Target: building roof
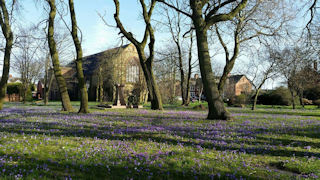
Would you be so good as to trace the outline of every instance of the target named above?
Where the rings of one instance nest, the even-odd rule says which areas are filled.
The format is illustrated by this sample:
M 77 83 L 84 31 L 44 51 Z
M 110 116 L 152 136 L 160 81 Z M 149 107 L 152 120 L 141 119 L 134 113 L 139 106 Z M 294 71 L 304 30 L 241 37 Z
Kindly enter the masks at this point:
M 83 68 L 84 74 L 88 76 L 92 75 L 101 63 L 103 63 L 103 60 L 109 60 L 114 58 L 120 55 L 124 50 L 125 49 L 131 45 L 132 46 L 134 45 L 130 44 L 127 44 L 122 46 L 114 48 L 98 53 L 84 57 L 83 58 Z M 68 67 L 75 67 L 75 61 L 73 61 L 66 66 Z
M 244 76 L 246 75 L 232 75 L 228 77 L 230 81 L 234 81 L 232 82 L 236 83 Z

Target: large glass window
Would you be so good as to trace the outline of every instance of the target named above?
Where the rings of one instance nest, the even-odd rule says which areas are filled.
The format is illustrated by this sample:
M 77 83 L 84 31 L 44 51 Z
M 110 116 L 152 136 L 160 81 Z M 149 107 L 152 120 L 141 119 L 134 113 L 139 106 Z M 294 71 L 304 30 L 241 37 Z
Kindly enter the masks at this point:
M 129 65 L 127 66 L 126 81 L 131 83 L 135 83 L 139 81 L 139 66 L 135 65 Z

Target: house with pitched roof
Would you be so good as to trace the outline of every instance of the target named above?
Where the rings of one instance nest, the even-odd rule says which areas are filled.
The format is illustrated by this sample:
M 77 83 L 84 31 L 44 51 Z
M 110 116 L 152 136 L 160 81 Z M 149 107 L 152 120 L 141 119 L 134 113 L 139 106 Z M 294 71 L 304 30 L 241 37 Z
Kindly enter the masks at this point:
M 229 99 L 235 96 L 238 96 L 242 94 L 250 94 L 252 90 L 252 86 L 253 88 L 251 81 L 244 75 L 230 75 L 227 80 L 227 82 L 224 89 L 223 97 Z
M 244 75 L 229 75 L 225 85 L 224 90 L 222 96 L 225 99 L 229 99 L 235 96 L 237 96 L 243 94 L 250 94 L 252 91 L 252 84 L 250 80 Z M 199 95 L 204 94 L 206 93 L 203 91 L 202 80 L 197 73 L 196 75 L 195 73 L 194 78 L 191 78 L 190 83 L 190 93 L 191 97 L 199 97 Z M 221 77 L 216 77 L 216 83 L 218 83 L 220 78 Z

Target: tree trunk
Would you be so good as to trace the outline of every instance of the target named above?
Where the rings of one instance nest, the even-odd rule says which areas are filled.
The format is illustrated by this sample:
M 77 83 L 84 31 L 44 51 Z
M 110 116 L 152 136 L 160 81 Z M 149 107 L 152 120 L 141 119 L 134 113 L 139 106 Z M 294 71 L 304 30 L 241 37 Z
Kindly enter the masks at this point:
M 101 73 L 100 69 L 102 68 L 99 68 L 98 77 L 98 79 L 96 87 L 96 102 L 99 102 L 99 96 L 100 98 L 99 94 L 100 82 Z M 92 77 L 91 80 L 92 82 Z
M 223 94 L 224 88 L 225 85 L 228 78 L 229 74 L 232 70 L 234 66 L 235 62 L 235 60 L 236 58 L 232 61 L 227 62 L 224 68 L 224 70 L 219 82 L 218 87 L 219 93 L 222 94 Z
M 185 93 L 186 91 L 185 101 L 185 105 L 188 106 L 190 102 L 190 82 L 192 71 L 192 55 L 193 39 L 193 33 L 191 30 L 190 35 L 190 45 L 189 49 L 188 66 L 188 73 L 186 81 L 186 89 Z
M 28 91 L 28 87 L 26 83 L 27 82 L 25 82 L 23 94 L 23 104 L 26 104 L 26 100 Z
M 143 104 L 147 104 L 148 100 L 149 93 L 147 89 L 147 87 L 144 94 L 144 97 Z
M 79 111 L 79 113 L 87 113 L 89 112 L 88 105 L 88 95 L 86 87 L 82 64 L 83 57 L 83 53 L 80 40 L 79 41 L 77 30 L 78 32 L 78 29 L 75 12 L 74 8 L 74 4 L 73 0 L 69 0 L 69 4 L 71 17 L 72 27 L 72 32 L 71 32 L 76 50 L 77 56 L 76 63 L 77 75 L 78 83 L 80 90 L 80 95 L 81 103 Z
M 100 88 L 99 82 L 96 88 L 96 102 L 99 102 L 99 86 Z
M 172 102 L 171 100 L 172 104 L 176 98 L 176 82 L 175 84 L 176 80 L 176 67 L 175 65 L 173 69 L 172 84 L 172 94 L 171 98 Z
M 11 26 L 9 20 L 9 14 L 6 7 L 5 0 L 0 0 L 0 3 L 2 12 L 0 12 L 0 23 L 3 35 L 4 35 L 6 42 L 4 57 L 4 59 L 2 75 L 0 82 L 0 110 L 4 109 L 3 108 L 3 105 L 6 93 L 7 83 L 9 77 L 10 61 L 11 52 L 13 44 L 13 34 L 11 30 Z
M 99 101 L 101 105 L 103 102 L 104 96 L 103 91 L 104 93 L 103 87 L 103 83 L 101 78 L 100 82 L 101 80 L 99 90 Z
M 203 87 L 202 87 L 200 89 L 199 87 L 199 92 L 198 96 L 199 94 L 198 100 L 199 104 L 201 102 L 201 98 L 203 93 Z
M 153 74 L 152 65 L 154 57 L 154 46 L 155 42 L 154 31 L 150 22 L 153 11 L 157 1 L 152 0 L 149 7 L 149 11 L 145 3 L 141 0 L 140 3 L 142 7 L 143 11 L 143 16 L 146 26 L 143 41 L 139 42 L 134 38 L 132 34 L 125 30 L 121 22 L 119 17 L 120 7 L 118 0 L 114 0 L 116 11 L 114 15 L 114 18 L 116 22 L 118 27 L 123 35 L 131 42 L 135 45 L 139 55 L 140 64 L 142 68 L 148 89 L 151 99 L 151 109 L 156 110 L 162 110 L 163 108 L 162 102 L 161 95 Z M 149 37 L 149 54 L 150 52 L 149 59 L 145 57 L 144 50 Z
M 56 13 L 56 11 L 55 0 L 49 0 L 48 2 L 50 6 L 49 22 L 48 29 L 48 42 L 52 61 L 55 77 L 56 78 L 59 89 L 61 96 L 62 106 L 64 111 L 68 111 L 69 112 L 73 111 L 73 108 L 71 104 L 65 79 L 62 75 L 58 54 L 56 47 L 56 43 L 54 39 L 54 21 Z
M 5 85 L 1 85 L 0 88 L 0 110 L 4 109 L 3 108 L 3 105 L 6 93 L 6 88 L 7 84 L 3 84 Z
M 241 25 L 243 20 L 240 17 L 238 24 L 237 22 L 237 27 L 234 34 L 234 44 L 233 55 L 230 60 L 229 57 L 229 52 L 226 45 L 223 40 L 219 32 L 217 27 L 216 26 L 216 31 L 220 42 L 224 49 L 225 49 L 226 63 L 225 67 L 224 68 L 223 73 L 220 79 L 218 86 L 219 93 L 222 94 L 224 90 L 224 87 L 229 75 L 231 72 L 234 66 L 236 60 L 239 54 L 240 43 L 239 38 L 239 33 L 241 30 Z
M 191 69 L 189 69 L 188 76 L 186 82 L 186 94 L 184 98 L 185 98 L 185 104 L 183 105 L 188 106 L 190 102 L 190 85 L 191 73 Z
M 207 35 L 207 29 L 203 26 L 203 22 L 197 18 L 193 18 L 194 25 L 195 25 L 197 41 L 198 53 L 199 62 L 203 85 L 207 100 L 209 109 L 208 118 L 207 116 L 208 119 L 217 120 L 227 120 L 231 119 L 231 115 L 230 114 L 225 107 L 221 96 L 218 90 L 217 85 L 215 81 L 214 75 L 212 70 L 211 63 L 208 46 Z
M 299 94 L 300 103 L 303 108 L 305 107 L 303 99 L 303 89 Z
M 296 109 L 295 100 L 294 92 L 291 90 L 290 91 L 291 95 L 292 107 L 294 109 Z
M 161 95 L 154 76 L 152 68 L 152 63 L 148 60 L 146 60 L 146 58 L 144 54 L 140 48 L 138 49 L 137 47 L 138 51 L 139 57 L 141 63 L 148 90 L 150 97 L 151 105 L 151 109 L 154 110 L 162 110 L 163 108 L 162 100 L 161 99 Z
M 146 86 L 146 84 L 144 80 L 141 80 L 140 85 L 141 90 L 140 93 L 140 97 L 139 104 L 146 104 L 148 100 L 148 90 Z
M 252 110 L 255 110 L 256 109 L 256 105 L 259 94 L 261 89 L 260 88 L 256 90 L 254 100 L 252 106 Z
M 183 66 L 182 52 L 179 42 L 176 42 L 178 50 L 178 54 L 179 64 L 180 77 L 181 81 L 180 79 L 181 94 L 182 100 L 182 105 L 186 105 L 186 99 L 185 95 L 186 97 L 185 88 L 185 76 Z
M 44 91 L 43 98 L 45 107 L 46 106 L 48 105 L 48 98 L 47 94 L 48 84 L 48 79 L 49 73 L 48 75 L 49 71 L 49 57 L 48 55 L 45 63 L 45 68 L 44 83 Z
M 54 76 L 53 72 L 50 77 L 49 82 L 48 82 L 46 86 L 45 84 L 44 99 L 44 104 L 47 105 L 48 105 L 49 97 L 49 92 L 50 92 L 54 77 Z
M 49 69 L 50 59 L 48 54 L 47 59 L 45 65 L 45 69 L 44 86 L 44 92 L 43 97 L 44 101 L 44 105 L 48 105 L 49 98 L 49 94 L 53 80 L 54 76 L 54 72 L 53 74 L 51 71 L 50 78 L 48 77 L 49 75 Z
M 102 73 L 102 69 L 103 68 L 99 67 L 98 83 L 97 92 L 97 101 L 100 102 L 101 105 L 103 101 L 103 82 Z
M 147 75 L 148 73 L 148 77 L 145 79 L 149 79 L 145 81 L 149 82 L 147 83 L 147 87 L 148 87 L 151 99 L 151 109 L 156 110 L 162 110 L 163 108 L 163 106 L 159 89 L 157 83 L 156 83 L 152 68 L 150 64 L 148 63 L 146 63 L 147 68 L 146 71 Z

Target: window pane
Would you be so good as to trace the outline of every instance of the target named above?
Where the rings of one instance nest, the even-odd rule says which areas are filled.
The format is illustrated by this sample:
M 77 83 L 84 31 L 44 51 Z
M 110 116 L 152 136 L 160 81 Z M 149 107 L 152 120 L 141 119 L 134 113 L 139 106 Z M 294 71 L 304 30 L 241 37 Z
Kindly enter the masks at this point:
M 128 65 L 127 68 L 126 81 L 131 83 L 135 83 L 139 81 L 139 67 L 136 65 Z

